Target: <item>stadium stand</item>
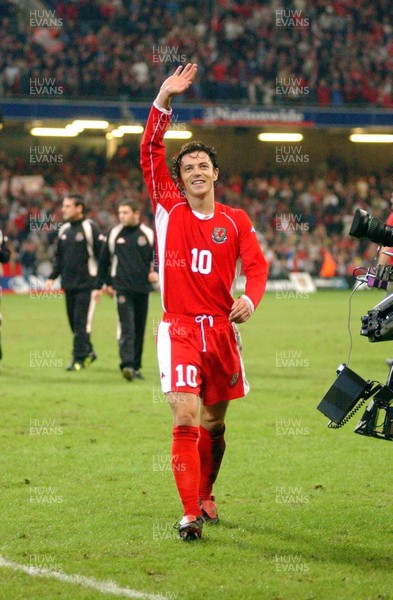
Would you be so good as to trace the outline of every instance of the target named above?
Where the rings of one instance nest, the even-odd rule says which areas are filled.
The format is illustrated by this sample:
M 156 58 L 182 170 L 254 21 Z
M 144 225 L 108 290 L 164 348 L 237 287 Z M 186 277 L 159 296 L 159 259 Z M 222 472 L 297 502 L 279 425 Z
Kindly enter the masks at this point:
M 379 108 L 393 107 L 393 5 L 390 0 L 359 1 L 341 0 L 296 0 L 296 10 L 287 8 L 287 2 L 226 0 L 204 3 L 203 14 L 192 0 L 170 0 L 162 5 L 152 0 L 96 0 L 46 1 L 43 6 L 54 14 L 60 27 L 33 27 L 19 2 L 4 0 L 0 6 L 0 97 L 15 99 L 29 97 L 30 80 L 36 77 L 54 80 L 64 91 L 63 98 L 95 98 L 150 102 L 165 73 L 186 61 L 198 62 L 200 75 L 183 101 L 218 104 L 224 100 L 238 104 L 335 107 L 368 106 Z M 367 244 L 349 240 L 347 233 L 354 210 L 358 205 L 384 221 L 389 211 L 389 199 L 393 186 L 392 172 L 366 177 L 361 173 L 328 165 L 324 175 L 277 175 L 273 169 L 258 176 L 253 173 L 221 174 L 217 189 L 217 200 L 246 209 L 263 239 L 265 253 L 271 264 L 270 278 L 279 278 L 293 271 L 305 270 L 314 275 L 320 275 L 327 251 L 334 262 L 336 275 L 348 276 L 355 266 L 369 262 L 372 251 Z M 123 147 L 108 163 L 102 155 L 75 148 L 60 165 L 46 165 L 40 168 L 21 157 L 14 159 L 2 152 L 0 171 L 0 227 L 12 241 L 13 258 L 8 268 L 15 272 L 34 273 L 41 262 L 51 258 L 61 216 L 60 205 L 65 193 L 72 191 L 83 195 L 92 208 L 91 215 L 105 233 L 115 222 L 115 206 L 120 199 L 133 197 L 142 203 L 147 223 L 152 223 L 152 214 L 136 157 L 130 158 Z M 25 190 L 12 190 L 11 179 L 19 175 L 43 175 L 43 185 L 39 192 L 29 193 Z M 277 93 L 277 86 L 294 89 L 286 94 Z M 294 18 L 298 26 L 289 26 Z
M 191 0 L 171 0 L 162 6 L 151 0 L 113 1 L 101 0 L 78 0 L 69 2 L 47 2 L 46 7 L 54 12 L 61 26 L 50 28 L 31 27 L 26 18 L 10 19 L 17 5 L 10 1 L 2 2 L 0 34 L 0 95 L 21 97 L 29 95 L 29 81 L 37 76 L 56 80 L 56 85 L 64 87 L 64 97 L 93 97 L 140 100 L 151 98 L 164 74 L 173 69 L 173 62 L 197 62 L 199 66 L 198 82 L 186 96 L 185 100 L 219 101 L 224 99 L 236 102 L 269 105 L 282 103 L 328 105 L 370 105 L 389 108 L 393 106 L 393 4 L 388 0 L 366 1 L 334 0 L 328 3 L 323 0 L 299 0 L 295 3 L 297 12 L 280 8 L 276 2 L 222 0 L 204 3 L 203 15 Z M 274 93 L 283 83 L 289 92 L 283 95 Z M 291 21 L 303 22 L 304 26 L 290 27 Z M 280 35 L 276 34 L 281 22 Z
M 265 254 L 270 262 L 270 278 L 282 278 L 295 271 L 306 271 L 315 276 L 320 275 L 326 252 L 334 259 L 336 275 L 350 276 L 355 266 L 368 264 L 375 251 L 375 245 L 352 240 L 347 236 L 355 207 L 364 208 L 382 220 L 386 220 L 390 207 L 389 199 L 393 189 L 393 174 L 365 177 L 357 173 L 348 172 L 345 177 L 332 169 L 324 176 L 310 176 L 306 178 L 299 175 L 279 176 L 273 172 L 260 176 L 245 173 L 220 176 L 216 192 L 218 201 L 246 210 L 260 234 Z M 62 199 L 67 192 L 82 193 L 91 209 L 90 215 L 105 233 L 115 224 L 117 203 L 123 198 L 133 198 L 141 202 L 146 222 L 152 224 L 150 204 L 137 162 L 137 158 L 131 158 L 119 151 L 108 164 L 93 152 L 84 156 L 75 149 L 60 165 L 47 165 L 41 168 L 30 164 L 21 158 L 13 163 L 4 153 L 1 161 L 4 166 L 0 171 L 0 227 L 12 241 L 14 252 L 10 268 L 21 270 L 21 260 L 34 272 L 34 265 L 51 258 L 61 216 L 60 208 Z M 11 178 L 19 175 L 42 175 L 44 182 L 41 191 L 30 193 L 25 190 L 12 191 Z

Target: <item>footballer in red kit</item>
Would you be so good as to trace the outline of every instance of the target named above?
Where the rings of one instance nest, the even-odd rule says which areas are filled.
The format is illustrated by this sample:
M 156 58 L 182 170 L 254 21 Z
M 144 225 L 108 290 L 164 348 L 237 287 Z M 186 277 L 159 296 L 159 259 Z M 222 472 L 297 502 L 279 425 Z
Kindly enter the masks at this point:
M 163 139 L 171 119 L 170 99 L 183 92 L 192 84 L 197 72 L 197 64 L 179 68 L 163 83 L 151 110 L 141 144 L 141 167 L 154 209 L 159 266 L 159 277 L 164 314 L 157 333 L 157 350 L 162 390 L 166 394 L 173 413 L 172 469 L 185 514 L 179 524 L 179 536 L 186 541 L 201 537 L 203 522 L 218 523 L 216 502 L 212 492 L 225 449 L 225 416 L 229 400 L 245 396 L 249 390 L 242 360 L 240 336 L 235 324 L 247 321 L 258 305 L 265 290 L 268 268 L 249 217 L 243 210 L 229 207 L 214 200 L 214 185 L 219 173 L 216 150 L 200 142 L 190 142 L 184 145 L 173 163 L 172 178 L 167 166 Z M 234 285 L 240 260 L 246 279 L 245 293 L 234 300 Z

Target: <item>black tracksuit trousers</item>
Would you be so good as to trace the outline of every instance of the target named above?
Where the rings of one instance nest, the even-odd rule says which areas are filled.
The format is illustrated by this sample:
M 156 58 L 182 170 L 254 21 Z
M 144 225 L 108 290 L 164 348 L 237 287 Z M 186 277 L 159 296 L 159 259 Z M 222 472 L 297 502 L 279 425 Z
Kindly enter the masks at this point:
M 91 325 L 94 309 L 94 304 L 92 298 L 92 291 L 89 289 L 65 290 L 67 313 L 70 326 L 73 333 L 73 359 L 76 361 L 83 361 L 93 349 L 90 339 Z
M 117 292 L 117 306 L 119 322 L 118 337 L 120 360 L 120 368 L 129 367 L 139 370 L 141 366 L 144 336 L 148 307 L 149 294 L 139 293 Z

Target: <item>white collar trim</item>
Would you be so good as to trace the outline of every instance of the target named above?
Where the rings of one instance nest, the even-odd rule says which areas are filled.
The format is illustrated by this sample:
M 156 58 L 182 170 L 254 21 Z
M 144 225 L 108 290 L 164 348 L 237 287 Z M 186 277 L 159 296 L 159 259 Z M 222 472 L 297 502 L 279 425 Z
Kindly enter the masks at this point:
M 193 213 L 198 219 L 203 220 L 208 220 L 213 218 L 214 216 L 214 211 L 213 213 L 208 215 L 192 210 Z

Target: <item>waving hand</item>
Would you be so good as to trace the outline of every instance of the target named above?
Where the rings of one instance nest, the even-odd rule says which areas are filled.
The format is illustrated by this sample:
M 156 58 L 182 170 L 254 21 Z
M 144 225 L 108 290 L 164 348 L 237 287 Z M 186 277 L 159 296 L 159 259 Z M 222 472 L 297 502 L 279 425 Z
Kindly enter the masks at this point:
M 195 64 L 188 63 L 185 67 L 179 66 L 174 73 L 165 80 L 162 85 L 159 93 L 156 99 L 157 104 L 164 108 L 168 108 L 170 100 L 172 96 L 181 94 L 191 86 L 197 72 L 197 65 Z

